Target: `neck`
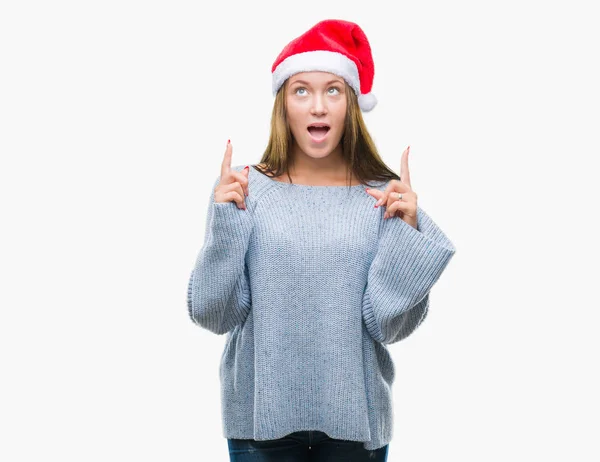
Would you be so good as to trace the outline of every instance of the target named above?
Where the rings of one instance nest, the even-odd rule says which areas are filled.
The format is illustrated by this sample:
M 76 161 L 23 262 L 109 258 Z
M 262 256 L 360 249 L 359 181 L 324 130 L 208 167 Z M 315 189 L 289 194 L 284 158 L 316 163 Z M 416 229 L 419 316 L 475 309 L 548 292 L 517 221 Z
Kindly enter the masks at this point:
M 343 151 L 341 143 L 337 145 L 331 153 L 324 157 L 320 158 L 314 158 L 306 154 L 294 143 L 291 151 L 290 174 L 293 180 L 300 182 L 304 181 L 319 182 L 345 182 L 347 165 L 342 156 Z

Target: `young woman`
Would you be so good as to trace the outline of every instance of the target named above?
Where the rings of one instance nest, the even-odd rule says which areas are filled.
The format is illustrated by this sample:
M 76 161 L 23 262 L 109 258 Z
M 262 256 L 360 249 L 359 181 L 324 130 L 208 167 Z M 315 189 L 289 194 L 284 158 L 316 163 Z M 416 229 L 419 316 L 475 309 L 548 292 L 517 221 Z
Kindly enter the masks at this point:
M 342 20 L 323 20 L 287 45 L 273 64 L 273 89 L 275 96 L 269 143 L 259 165 L 232 167 L 232 145 L 228 141 L 220 173 L 211 190 L 204 241 L 188 284 L 189 317 L 200 326 L 227 338 L 220 365 L 223 429 L 232 461 L 386 461 L 393 430 L 392 386 L 396 370 L 386 346 L 406 338 L 424 321 L 429 305 L 429 293 L 455 252 L 453 243 L 417 204 L 417 196 L 410 183 L 407 147 L 402 156 L 400 177 L 383 164 L 360 113 L 373 109 L 377 102 L 371 91 L 374 68 L 368 40 L 358 25 Z

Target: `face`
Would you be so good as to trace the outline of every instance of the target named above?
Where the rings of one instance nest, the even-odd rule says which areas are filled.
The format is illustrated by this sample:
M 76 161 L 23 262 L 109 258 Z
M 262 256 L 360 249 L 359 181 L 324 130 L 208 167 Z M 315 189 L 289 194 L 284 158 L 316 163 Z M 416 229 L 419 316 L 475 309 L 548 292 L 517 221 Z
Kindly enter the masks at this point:
M 337 75 L 325 72 L 303 72 L 294 75 L 289 78 L 286 94 L 287 116 L 291 131 L 295 140 L 294 147 L 306 155 L 315 158 L 327 157 L 339 145 L 343 132 L 347 105 L 344 80 Z M 309 128 L 312 124 L 323 125 L 329 128 Z

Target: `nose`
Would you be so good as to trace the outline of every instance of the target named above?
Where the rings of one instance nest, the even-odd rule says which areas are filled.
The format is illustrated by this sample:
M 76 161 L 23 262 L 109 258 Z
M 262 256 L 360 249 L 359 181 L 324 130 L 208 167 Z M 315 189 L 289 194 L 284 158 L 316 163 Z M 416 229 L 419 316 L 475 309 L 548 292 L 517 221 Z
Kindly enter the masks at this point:
M 317 94 L 313 100 L 312 104 L 311 113 L 312 114 L 316 115 L 317 114 L 324 114 L 328 111 L 327 110 L 324 100 L 325 98 Z

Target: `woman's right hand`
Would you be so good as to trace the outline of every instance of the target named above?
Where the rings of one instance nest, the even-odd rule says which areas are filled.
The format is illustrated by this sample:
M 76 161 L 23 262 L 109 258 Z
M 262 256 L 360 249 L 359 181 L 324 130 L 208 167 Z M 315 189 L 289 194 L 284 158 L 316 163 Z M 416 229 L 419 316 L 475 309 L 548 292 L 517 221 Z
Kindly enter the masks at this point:
M 228 141 L 221 169 L 220 183 L 216 187 L 214 193 L 214 201 L 222 203 L 225 202 L 236 202 L 237 207 L 241 209 L 246 209 L 245 198 L 248 194 L 248 183 L 249 167 L 247 167 L 241 172 L 231 169 L 232 151 L 232 144 Z

